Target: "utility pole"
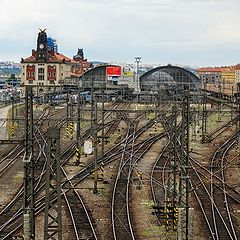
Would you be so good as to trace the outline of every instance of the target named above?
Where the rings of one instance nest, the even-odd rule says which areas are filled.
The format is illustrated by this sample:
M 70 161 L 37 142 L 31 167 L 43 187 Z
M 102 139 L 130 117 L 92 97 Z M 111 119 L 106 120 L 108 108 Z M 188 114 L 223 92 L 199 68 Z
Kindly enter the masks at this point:
M 14 112 L 15 108 L 14 99 L 14 94 L 12 94 L 12 118 L 11 131 L 11 135 L 9 136 L 14 137 L 15 135 L 15 119 L 14 121 L 15 116 Z
M 98 155 L 97 150 L 97 102 L 95 98 L 95 96 L 94 95 L 92 100 L 94 104 L 93 122 L 93 140 L 94 156 L 94 186 L 93 193 L 96 194 L 98 193 L 97 187 L 98 175 L 98 168 L 97 159 Z
M 234 116 L 234 106 L 233 108 L 234 102 L 234 85 L 232 85 L 231 90 L 231 99 L 230 97 L 231 104 L 230 102 L 231 106 L 231 122 L 233 120 Z
M 71 140 L 73 137 L 74 130 L 73 115 L 73 100 L 71 96 L 69 101 L 70 107 L 70 122 L 68 127 L 70 135 L 71 135 Z
M 177 230 L 178 221 L 177 214 L 178 209 L 177 206 L 177 154 L 177 135 L 178 137 L 177 128 L 177 110 L 176 101 L 175 103 L 172 107 L 172 115 L 170 129 L 170 143 L 169 150 L 170 160 L 170 164 L 171 170 L 169 174 L 169 178 L 168 195 L 167 199 L 165 212 L 166 216 L 168 215 L 171 210 L 172 214 L 173 230 Z M 166 218 L 166 226 L 168 230 L 170 224 L 169 219 L 170 218 Z
M 141 57 L 135 57 L 135 61 L 137 66 L 136 72 L 137 76 L 137 102 L 138 104 L 138 100 L 139 88 L 140 87 L 139 84 L 140 84 L 139 81 L 139 64 L 141 61 Z
M 69 137 L 69 94 L 67 91 L 66 105 L 67 108 L 66 109 L 67 113 L 66 111 L 67 122 L 66 129 L 66 135 L 65 133 L 66 137 Z
M 81 104 L 81 97 L 80 90 L 81 92 L 80 84 L 78 90 L 78 94 L 77 111 L 77 133 L 76 138 L 77 136 L 76 154 L 76 165 L 80 165 L 81 151 L 80 132 L 81 126 L 80 127 L 81 121 L 81 116 L 80 112 Z
M 101 115 L 102 119 L 102 135 L 101 133 L 102 137 L 101 142 L 102 152 L 101 167 L 103 181 L 104 179 L 104 145 L 105 141 L 104 126 L 104 90 L 102 87 L 102 117 Z
M 190 89 L 186 88 L 183 93 L 182 104 L 182 124 L 181 145 L 181 159 L 180 163 L 181 175 L 181 185 L 180 196 L 181 216 L 180 216 L 182 221 L 181 226 L 181 228 L 178 228 L 179 236 L 178 236 L 180 240 L 189 240 L 191 239 L 189 235 L 189 197 L 189 162 L 189 90 Z M 181 211 L 184 209 L 186 211 Z
M 94 111 L 94 99 L 95 101 L 93 92 L 94 90 L 94 79 L 92 76 L 91 81 L 91 130 L 93 134 L 93 125 Z
M 26 117 L 25 126 L 25 154 L 23 159 L 24 165 L 24 217 L 23 215 L 24 221 L 24 239 L 28 240 L 35 239 L 35 215 L 34 192 L 34 170 L 35 164 L 33 144 L 33 92 L 31 86 L 26 86 L 25 91 L 25 119 Z
M 238 108 L 237 113 L 240 118 L 240 82 L 238 82 L 237 85 L 237 92 L 236 94 L 237 98 L 236 100 Z M 238 132 L 238 136 L 237 149 L 237 153 L 240 157 L 240 119 L 238 119 L 237 124 L 236 131 Z
M 62 240 L 62 220 L 61 207 L 62 209 L 61 200 L 61 190 L 60 167 L 60 129 L 54 127 L 50 127 L 47 133 L 48 137 L 47 154 L 47 162 L 46 185 L 45 209 L 44 237 L 44 240 L 55 239 Z M 55 197 L 57 199 L 55 202 Z
M 237 94 L 236 92 L 237 99 L 236 100 L 238 108 L 238 113 L 237 113 L 240 118 L 240 82 L 238 82 L 237 85 Z M 237 131 L 240 131 L 240 119 L 238 119 L 238 122 Z
M 206 143 L 207 141 L 207 96 L 205 92 L 203 93 L 202 112 L 202 143 Z
M 96 194 L 98 193 L 97 186 L 98 177 L 98 173 L 97 156 L 98 156 L 97 151 L 97 104 L 96 99 L 94 93 L 94 78 L 92 78 L 91 81 L 91 125 L 92 137 L 94 156 L 94 184 L 93 193 Z
M 217 104 L 218 118 L 218 122 L 222 121 L 221 120 L 221 113 L 222 103 L 219 101 Z M 221 86 L 220 84 L 219 93 L 219 99 L 221 99 L 223 95 L 224 91 L 224 78 L 223 81 L 223 93 L 221 90 Z

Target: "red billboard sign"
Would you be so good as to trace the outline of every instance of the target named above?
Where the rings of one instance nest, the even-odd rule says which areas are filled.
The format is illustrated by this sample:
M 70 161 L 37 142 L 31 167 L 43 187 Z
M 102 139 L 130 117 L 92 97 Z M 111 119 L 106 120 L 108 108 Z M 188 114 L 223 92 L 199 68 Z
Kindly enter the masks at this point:
M 119 66 L 110 66 L 112 67 L 108 67 L 107 66 L 106 71 L 107 76 L 121 76 L 121 67 Z

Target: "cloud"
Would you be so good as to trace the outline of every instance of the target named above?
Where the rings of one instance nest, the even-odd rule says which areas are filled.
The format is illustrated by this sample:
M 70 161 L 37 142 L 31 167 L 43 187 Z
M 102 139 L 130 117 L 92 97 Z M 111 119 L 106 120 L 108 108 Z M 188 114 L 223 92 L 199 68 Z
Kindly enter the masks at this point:
M 240 1 L 236 0 L 147 0 L 49 0 L 34 1 L 30 0 L 2 0 L 0 12 L 0 59 L 19 59 L 27 56 L 31 53 L 31 49 L 36 47 L 36 39 L 39 27 L 47 29 L 47 33 L 58 40 L 60 51 L 67 55 L 72 56 L 78 47 L 83 47 L 87 58 L 109 61 L 114 60 L 123 60 L 130 61 L 136 55 L 143 54 L 146 61 L 155 62 L 165 59 L 174 61 L 196 62 L 203 65 L 214 62 L 214 57 L 204 58 L 208 52 L 213 53 L 220 51 L 225 53 L 229 51 L 229 56 L 239 62 L 233 46 L 237 45 L 240 40 L 240 34 L 238 30 Z M 215 61 L 227 61 L 225 57 L 218 54 Z

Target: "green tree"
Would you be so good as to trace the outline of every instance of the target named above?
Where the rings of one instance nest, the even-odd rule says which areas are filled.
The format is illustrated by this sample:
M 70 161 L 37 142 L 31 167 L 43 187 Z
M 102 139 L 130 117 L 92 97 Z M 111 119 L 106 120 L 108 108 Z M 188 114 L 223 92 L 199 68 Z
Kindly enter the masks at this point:
M 16 79 L 15 74 L 11 74 L 11 75 L 7 80 L 7 84 L 12 85 L 14 84 L 12 83 L 16 81 Z

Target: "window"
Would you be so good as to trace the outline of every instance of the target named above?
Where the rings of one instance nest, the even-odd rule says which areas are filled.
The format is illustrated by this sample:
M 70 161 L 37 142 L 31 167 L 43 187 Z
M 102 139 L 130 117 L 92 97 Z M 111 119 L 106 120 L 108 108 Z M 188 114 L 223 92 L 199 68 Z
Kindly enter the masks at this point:
M 39 73 L 43 74 L 44 72 L 44 68 L 40 68 L 38 69 L 38 73 Z
M 39 80 L 43 81 L 44 79 L 44 68 L 38 68 L 38 80 Z
M 44 75 L 40 75 L 38 76 L 38 80 L 39 80 L 43 81 L 44 79 Z
M 29 80 L 28 82 L 29 84 L 33 84 L 33 80 Z

